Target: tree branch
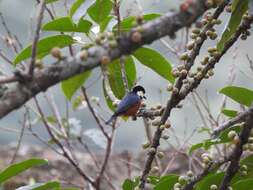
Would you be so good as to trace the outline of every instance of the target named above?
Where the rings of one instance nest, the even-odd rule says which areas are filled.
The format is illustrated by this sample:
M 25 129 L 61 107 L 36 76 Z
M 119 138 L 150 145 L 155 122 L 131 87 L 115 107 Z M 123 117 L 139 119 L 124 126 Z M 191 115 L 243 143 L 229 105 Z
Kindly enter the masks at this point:
M 217 137 L 220 133 L 221 132 L 230 127 L 245 120 L 245 118 L 249 115 L 253 113 L 253 104 L 248 110 L 244 111 L 243 112 L 239 114 L 235 117 L 231 119 L 214 129 L 212 136 L 215 137 Z
M 46 1 L 44 0 L 42 0 L 40 4 L 42 5 L 40 5 L 39 16 L 38 14 L 36 29 L 34 39 L 32 45 L 32 49 L 31 60 L 28 72 L 28 73 L 31 77 L 33 74 L 34 67 L 36 59 L 37 46 L 38 40 L 39 42 L 40 31 L 42 23 L 43 15 L 46 5 Z
M 247 143 L 250 136 L 250 132 L 253 127 L 253 114 L 251 111 L 250 114 L 247 115 L 246 121 L 239 136 L 240 141 L 238 143 L 234 149 L 232 153 L 229 158 L 230 163 L 227 169 L 226 170 L 225 176 L 221 184 L 219 189 L 222 190 L 227 190 L 228 186 L 229 186 L 230 182 L 234 176 L 240 168 L 240 159 L 243 152 L 243 145 L 245 145 Z
M 188 89 L 189 90 L 183 91 L 185 93 L 173 93 L 167 103 L 167 105 L 164 111 L 160 121 L 160 125 L 164 124 L 167 120 L 170 115 L 172 109 L 176 107 L 194 88 L 196 88 L 203 78 L 201 78 L 196 85 L 195 82 L 194 84 L 195 80 Z M 140 188 L 143 189 L 145 188 L 146 179 L 151 169 L 152 163 L 155 157 L 158 148 L 160 144 L 160 139 L 162 135 L 163 130 L 159 126 L 156 131 L 154 135 L 153 140 L 151 147 L 155 149 L 156 151 L 151 152 L 148 156 L 147 160 L 146 160 L 143 172 L 141 177 L 141 181 Z M 206 26 L 200 34 L 199 36 L 201 37 L 201 42 L 196 45 L 189 56 L 190 58 L 185 65 L 185 70 L 189 71 L 193 65 L 195 60 L 199 53 L 200 49 L 207 38 L 206 31 L 213 27 L 213 25 L 211 24 L 207 24 Z M 228 4 L 229 0 L 226 0 L 217 8 L 213 15 L 213 18 L 218 18 L 219 16 L 223 11 L 226 5 Z M 175 84 L 175 88 L 179 91 L 180 91 L 183 85 L 183 80 L 188 76 L 182 75 L 178 78 L 178 79 Z M 205 72 L 207 73 L 209 69 Z

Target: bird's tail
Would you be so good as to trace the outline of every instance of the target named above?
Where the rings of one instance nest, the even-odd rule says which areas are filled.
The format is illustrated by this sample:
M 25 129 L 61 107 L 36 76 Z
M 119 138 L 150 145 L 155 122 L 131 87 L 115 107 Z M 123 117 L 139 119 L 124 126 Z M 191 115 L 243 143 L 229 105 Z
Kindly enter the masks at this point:
M 107 121 L 104 123 L 107 125 L 114 121 L 116 118 L 115 116 L 111 116 L 111 118 Z

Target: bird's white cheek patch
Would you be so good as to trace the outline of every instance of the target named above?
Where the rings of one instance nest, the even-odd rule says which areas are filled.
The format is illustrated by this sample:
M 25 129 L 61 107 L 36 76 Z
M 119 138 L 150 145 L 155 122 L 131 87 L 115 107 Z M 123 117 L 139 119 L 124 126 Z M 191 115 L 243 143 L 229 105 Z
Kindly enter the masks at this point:
M 138 96 L 143 97 L 144 95 L 145 94 L 141 91 L 138 91 L 137 94 Z

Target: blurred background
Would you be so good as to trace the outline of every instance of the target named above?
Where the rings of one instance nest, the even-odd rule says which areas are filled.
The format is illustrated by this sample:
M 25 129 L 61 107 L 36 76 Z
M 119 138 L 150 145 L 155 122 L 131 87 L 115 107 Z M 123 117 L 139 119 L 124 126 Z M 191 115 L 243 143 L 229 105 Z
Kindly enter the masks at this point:
M 253 59 L 252 48 L 252 36 L 246 41 L 238 41 L 221 60 L 217 65 L 215 69 L 215 75 L 211 79 L 203 81 L 197 91 L 204 100 L 208 99 L 211 112 L 215 117 L 219 114 L 223 96 L 217 92 L 230 81 L 229 76 L 235 75 L 234 85 L 241 86 L 253 89 L 253 74 L 249 67 L 249 63 L 246 56 L 248 54 L 251 59 Z M 32 38 L 35 24 L 34 19 L 36 15 L 36 0 L 0 0 L 0 13 L 2 13 L 9 28 L 20 40 L 25 47 L 30 44 Z M 206 138 L 206 133 L 199 133 L 197 129 L 200 129 L 203 125 L 199 114 L 190 95 L 183 103 L 182 109 L 174 109 L 170 118 L 174 132 L 170 132 L 171 140 L 169 142 L 176 145 L 176 137 L 180 141 L 191 136 L 190 143 L 196 143 L 201 141 L 201 139 Z M 117 131 L 114 146 L 114 152 L 120 152 L 127 150 L 135 152 L 141 150 L 141 145 L 146 139 L 144 127 L 142 119 L 138 118 L 137 122 L 130 119 L 127 121 L 120 120 L 121 124 Z M 137 63 L 137 74 L 139 79 L 138 83 L 142 85 L 146 88 L 147 98 L 146 103 L 148 108 L 159 104 L 166 105 L 169 94 L 166 89 L 169 83 L 149 69 Z M 121 9 L 123 18 L 132 15 L 152 13 L 157 13 L 162 14 L 170 11 L 177 10 L 181 1 L 167 0 L 140 0 L 137 2 L 133 0 L 122 0 L 122 4 Z M 2 145 L 11 144 L 16 144 L 18 139 L 22 121 L 24 114 L 24 109 L 22 108 L 12 112 L 7 116 L 0 120 L 0 142 Z M 86 84 L 88 93 L 90 97 L 98 97 L 100 105 L 107 110 L 103 112 L 104 118 L 109 118 L 111 113 L 107 107 L 103 96 L 101 74 L 100 69 L 96 68 Z M 70 117 L 80 126 L 85 130 L 95 129 L 97 125 L 86 107 L 85 109 L 74 111 L 70 109 Z M 53 97 L 57 106 L 64 116 L 66 107 L 66 100 L 61 90 L 60 84 L 48 89 L 47 94 Z M 178 57 L 160 41 L 157 41 L 150 45 L 162 54 L 175 66 L 180 63 Z M 166 37 L 164 38 L 170 45 L 173 49 L 183 52 L 184 38 L 187 29 L 182 29 L 177 33 L 177 37 L 174 41 Z M 0 50 L 4 52 L 12 61 L 15 56 L 12 52 L 9 52 L 3 40 L 6 33 L 2 25 L 0 23 Z M 95 141 L 103 141 L 98 134 L 87 136 L 88 143 L 96 150 L 101 150 L 101 145 Z M 29 133 L 25 134 L 21 144 L 37 144 L 43 146 Z M 54 4 L 57 16 L 67 15 L 61 0 Z M 43 94 L 39 94 L 39 99 L 44 111 L 50 115 L 50 110 Z M 13 69 L 11 65 L 3 64 L 6 61 L 0 58 L 0 69 L 9 74 Z M 34 127 L 35 131 L 39 133 L 44 138 L 46 138 L 46 134 L 40 122 L 37 122 Z M 208 41 L 203 49 L 197 61 L 205 55 L 205 50 L 209 47 L 211 47 L 216 43 Z M 226 108 L 239 108 L 232 101 L 228 101 Z M 92 1 L 88 0 L 80 10 L 84 10 Z M 28 105 L 36 110 L 32 99 Z M 225 23 L 217 29 L 221 33 L 225 25 Z M 53 33 L 46 32 L 42 32 L 41 36 L 46 36 Z M 225 12 L 222 19 L 226 22 L 226 14 Z M 74 1 L 68 0 L 68 7 Z M 50 19 L 46 16 L 43 23 Z M 50 58 L 48 58 L 48 64 L 50 64 Z M 78 13 L 74 16 L 78 17 Z

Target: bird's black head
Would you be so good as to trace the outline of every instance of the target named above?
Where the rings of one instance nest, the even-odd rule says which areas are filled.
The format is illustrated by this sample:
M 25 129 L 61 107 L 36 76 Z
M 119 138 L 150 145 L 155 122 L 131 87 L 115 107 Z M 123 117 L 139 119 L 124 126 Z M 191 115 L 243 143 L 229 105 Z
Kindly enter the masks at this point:
M 133 86 L 132 92 L 136 94 L 138 94 L 138 92 L 142 92 L 143 94 L 144 95 L 140 95 L 140 97 L 146 99 L 145 95 L 144 97 L 145 91 L 144 87 L 143 87 L 139 85 L 138 85 L 134 87 Z

